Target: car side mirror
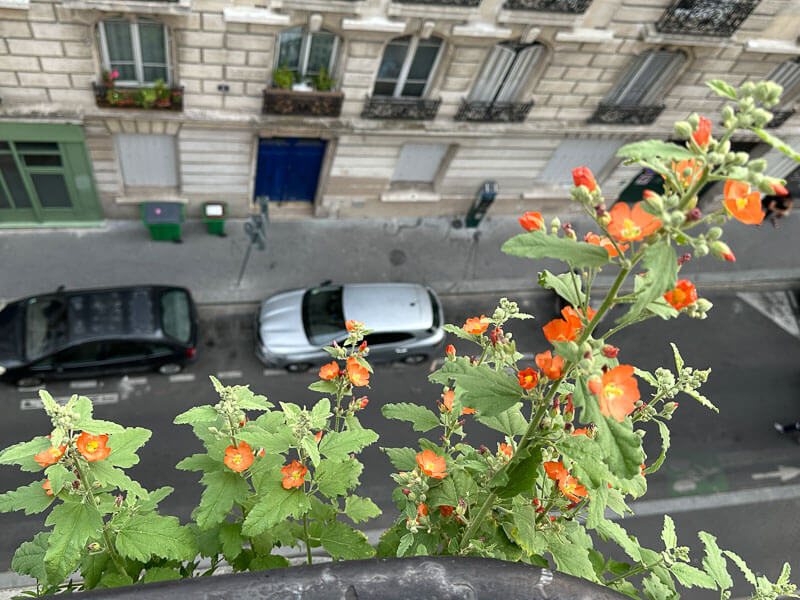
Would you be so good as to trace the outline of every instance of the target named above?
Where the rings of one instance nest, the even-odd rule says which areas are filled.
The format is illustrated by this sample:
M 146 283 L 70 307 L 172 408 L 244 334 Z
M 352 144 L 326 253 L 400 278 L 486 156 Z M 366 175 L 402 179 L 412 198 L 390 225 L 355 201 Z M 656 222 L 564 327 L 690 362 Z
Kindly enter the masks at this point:
M 328 279 L 321 282 L 318 287 L 324 287 L 328 286 L 332 284 L 332 280 Z

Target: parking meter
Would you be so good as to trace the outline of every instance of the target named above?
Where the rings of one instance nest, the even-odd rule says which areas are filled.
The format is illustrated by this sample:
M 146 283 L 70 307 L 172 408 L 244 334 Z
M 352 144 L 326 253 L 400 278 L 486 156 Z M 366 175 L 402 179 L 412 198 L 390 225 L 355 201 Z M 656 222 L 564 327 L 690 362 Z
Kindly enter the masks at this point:
M 480 187 L 472 206 L 469 211 L 466 217 L 466 227 L 470 228 L 474 228 L 478 226 L 484 217 L 499 191 L 499 184 L 495 181 L 487 180 Z

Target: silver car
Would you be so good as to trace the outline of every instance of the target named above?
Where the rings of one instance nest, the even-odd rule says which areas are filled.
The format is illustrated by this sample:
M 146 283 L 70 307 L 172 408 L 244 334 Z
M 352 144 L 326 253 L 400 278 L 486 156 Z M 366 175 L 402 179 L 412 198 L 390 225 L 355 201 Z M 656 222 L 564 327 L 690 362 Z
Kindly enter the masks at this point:
M 441 302 L 433 290 L 422 285 L 401 283 L 380 283 L 374 284 L 321 285 L 315 288 L 292 290 L 277 294 L 262 302 L 258 315 L 256 353 L 260 360 L 269 367 L 284 367 L 290 371 L 303 371 L 330 360 L 330 356 L 321 348 L 331 345 L 334 340 L 341 344 L 347 336 L 345 320 L 359 320 L 372 332 L 365 337 L 370 349 L 369 358 L 373 361 L 387 361 L 398 359 L 414 364 L 426 360 L 433 349 L 440 345 L 444 337 Z

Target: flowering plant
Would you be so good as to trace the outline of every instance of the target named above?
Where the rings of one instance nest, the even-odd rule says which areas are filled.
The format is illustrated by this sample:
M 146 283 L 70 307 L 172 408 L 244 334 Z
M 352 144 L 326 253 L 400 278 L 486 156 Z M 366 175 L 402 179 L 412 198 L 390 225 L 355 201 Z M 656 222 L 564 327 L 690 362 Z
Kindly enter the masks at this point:
M 754 587 L 757 600 L 795 596 L 788 563 L 775 583 L 753 573 L 736 553 L 720 550 L 713 535 L 699 532 L 706 553 L 699 567 L 690 564 L 688 548 L 679 545 L 672 518 L 664 516 L 662 551 L 643 547 L 605 512 L 632 513 L 626 502 L 646 493 L 646 475 L 661 468 L 670 444 L 668 424 L 678 406 L 673 398 L 683 392 L 714 411 L 716 407 L 698 391 L 710 372 L 687 367 L 674 344 L 675 372 L 660 367 L 652 374 L 631 364 L 625 352 L 608 342 L 621 329 L 650 318 L 705 317 L 711 306 L 689 280 L 677 278 L 689 254 L 679 257 L 675 247 L 686 246 L 696 255 L 734 261 L 734 253 L 722 240 L 722 224 L 732 217 L 750 225 L 761 221 L 759 192 L 769 193 L 784 182 L 764 175 L 765 163 L 730 151 L 730 138 L 738 127 L 746 128 L 800 162 L 800 155 L 762 129 L 772 117 L 766 109 L 778 102 L 780 87 L 768 82 L 746 83 L 737 90 L 717 80 L 709 87 L 735 104 L 723 108 L 724 133 L 714 139 L 710 121 L 695 114 L 675 125 L 675 133 L 685 144 L 648 141 L 625 145 L 618 154 L 663 175 L 664 193 L 649 192 L 632 208 L 620 203 L 607 210 L 598 184 L 588 167 L 575 168 L 572 196 L 597 225 L 580 240 L 571 226 L 554 219 L 547 227 L 540 213 L 528 212 L 519 221 L 525 232 L 506 242 L 503 251 L 520 257 L 561 259 L 570 267 L 561 275 L 542 270 L 537 281 L 569 304 L 541 330 L 548 345 L 528 364 L 508 329 L 514 320 L 532 318 L 504 297 L 491 315 L 468 318 L 462 326 L 447 325 L 445 330 L 479 349 L 476 357 L 459 356 L 453 344 L 446 347 L 444 365 L 429 378 L 443 389 L 435 410 L 409 402 L 382 406 L 385 418 L 406 421 L 421 434 L 442 428 L 437 440 L 419 439 L 419 448 L 383 448 L 396 468 L 394 498 L 401 513 L 374 549 L 342 516 L 357 524 L 378 516 L 381 510 L 369 499 L 354 494 L 363 466 L 355 455 L 379 438 L 357 418 L 369 399 L 356 396 L 372 377 L 363 322 L 346 321 L 347 341 L 326 348 L 332 358 L 309 388 L 324 395 L 311 409 L 286 402 L 277 407 L 245 386 L 226 386 L 211 378 L 220 400 L 214 405 L 196 406 L 176 417 L 174 423 L 190 425 L 206 451 L 183 459 L 176 468 L 199 472 L 205 489 L 187 527 L 155 510 L 171 488 L 147 492 L 120 469 L 137 464 L 136 450 L 146 442 L 151 432 L 93 419 L 91 401 L 77 395 L 61 407 L 43 390 L 40 395 L 54 428 L 49 436 L 14 445 L 0 453 L 0 464 L 13 464 L 46 477 L 0 496 L 0 511 L 50 512 L 45 525 L 54 527 L 18 548 L 11 567 L 38 580 L 37 594 L 77 587 L 61 583 L 80 568 L 83 589 L 196 575 L 200 556 L 210 559 L 212 573 L 224 559 L 237 572 L 288 565 L 275 548 L 298 545 L 312 562 L 312 548 L 321 547 L 334 559 L 440 554 L 485 556 L 556 568 L 639 599 L 678 599 L 677 585 L 715 590 L 727 600 L 733 585 L 726 560 L 730 559 Z M 505 436 L 495 450 L 465 444 L 467 419 L 474 419 Z M 704 216 L 697 206 L 697 195 L 707 182 L 724 181 L 724 205 Z M 612 269 L 617 275 L 602 301 L 595 305 L 590 297 L 601 269 Z M 661 452 L 654 458 L 645 456 L 641 435 L 654 426 L 661 435 Z M 615 542 L 630 561 L 608 559 L 594 547 L 599 540 Z M 603 322 L 615 306 L 624 312 L 610 327 Z M 626 279 L 635 272 L 632 290 L 622 293 Z

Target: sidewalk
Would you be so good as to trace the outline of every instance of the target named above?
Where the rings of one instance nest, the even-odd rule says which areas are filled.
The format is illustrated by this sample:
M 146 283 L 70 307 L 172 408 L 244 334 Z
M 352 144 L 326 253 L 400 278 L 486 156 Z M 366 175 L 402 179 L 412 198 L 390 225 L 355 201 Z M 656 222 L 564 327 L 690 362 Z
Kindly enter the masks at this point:
M 97 229 L 0 230 L 0 252 L 3 258 L 0 298 L 12 299 L 54 290 L 62 283 L 69 288 L 112 286 L 142 283 L 179 285 L 189 288 L 199 303 L 257 302 L 280 290 L 314 285 L 328 279 L 338 283 L 395 281 L 427 283 L 440 293 L 496 292 L 500 294 L 536 288 L 536 273 L 545 268 L 562 273 L 563 265 L 556 261 L 531 261 L 503 254 L 499 249 L 505 240 L 523 231 L 514 217 L 486 218 L 477 229 L 454 228 L 452 218 L 313 220 L 270 223 L 267 233 L 267 248 L 262 253 L 254 248 L 240 285 L 236 282 L 248 244 L 243 228 L 244 219 L 227 221 L 225 238 L 209 235 L 200 220 L 183 224 L 183 244 L 151 241 L 147 229 L 138 221 L 108 221 Z M 703 287 L 733 286 L 738 288 L 792 284 L 800 283 L 800 215 L 794 213 L 781 221 L 777 230 L 767 221 L 759 228 L 732 221 L 726 226 L 724 238 L 738 258 L 734 264 L 711 258 L 693 259 L 682 268 L 682 276 L 691 278 L 702 292 Z M 581 238 L 589 229 L 589 220 L 573 220 L 573 226 Z M 598 283 L 602 287 L 613 275 L 610 268 Z

